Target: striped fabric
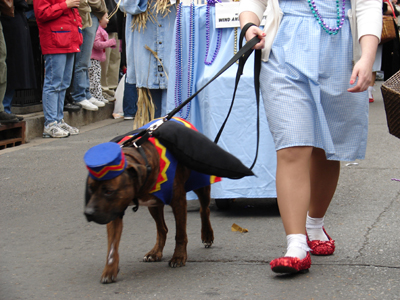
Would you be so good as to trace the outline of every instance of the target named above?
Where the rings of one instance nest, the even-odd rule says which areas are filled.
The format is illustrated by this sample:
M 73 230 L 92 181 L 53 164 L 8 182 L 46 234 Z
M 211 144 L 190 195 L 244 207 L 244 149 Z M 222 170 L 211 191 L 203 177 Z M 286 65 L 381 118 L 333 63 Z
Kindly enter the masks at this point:
M 360 93 L 347 93 L 352 69 L 352 40 L 349 22 L 346 16 L 344 26 L 337 35 L 329 35 L 318 24 L 311 12 L 307 1 L 291 0 L 279 2 L 284 13 L 283 19 L 272 48 L 269 62 L 263 63 L 260 78 L 265 108 L 270 129 L 274 139 L 276 150 L 296 146 L 312 146 L 324 149 L 329 160 L 351 161 L 365 158 L 368 126 L 368 113 L 369 105 L 366 92 Z M 332 27 L 336 27 L 336 1 L 315 0 L 316 5 L 325 21 Z M 350 1 L 346 0 L 346 12 L 350 7 Z

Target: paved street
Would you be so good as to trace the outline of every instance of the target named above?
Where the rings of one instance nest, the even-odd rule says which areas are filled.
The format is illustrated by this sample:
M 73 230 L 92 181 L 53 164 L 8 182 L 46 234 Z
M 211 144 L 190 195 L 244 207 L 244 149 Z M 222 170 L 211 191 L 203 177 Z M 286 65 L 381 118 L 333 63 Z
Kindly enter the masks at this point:
M 120 246 L 120 271 L 116 283 L 106 285 L 100 284 L 100 276 L 105 263 L 107 242 L 105 226 L 87 222 L 83 215 L 84 182 L 87 174 L 82 155 L 91 147 L 131 130 L 132 121 L 106 120 L 82 127 L 80 135 L 61 140 L 49 139 L 37 139 L 28 144 L 0 151 L 0 300 L 97 299 L 325 299 L 400 299 L 400 217 L 400 183 L 391 179 L 400 179 L 400 140 L 389 134 L 378 82 L 375 91 L 376 101 L 370 105 L 370 134 L 366 160 L 347 166 L 343 163 L 338 189 L 326 218 L 326 229 L 336 241 L 336 253 L 329 257 L 312 257 L 313 265 L 308 273 L 291 276 L 277 276 L 271 272 L 268 262 L 284 253 L 285 237 L 275 199 L 237 199 L 229 211 L 219 211 L 213 201 L 211 208 L 211 221 L 214 229 L 215 239 L 213 247 L 206 249 L 201 245 L 199 207 L 197 200 L 188 202 L 188 261 L 185 267 L 173 269 L 167 266 L 173 252 L 175 230 L 171 208 L 166 208 L 166 218 L 169 234 L 162 261 L 157 263 L 142 263 L 143 255 L 153 247 L 155 240 L 155 224 L 146 208 L 142 207 L 135 213 L 128 209 L 124 218 L 124 229 Z M 231 232 L 233 222 L 248 229 L 248 233 Z

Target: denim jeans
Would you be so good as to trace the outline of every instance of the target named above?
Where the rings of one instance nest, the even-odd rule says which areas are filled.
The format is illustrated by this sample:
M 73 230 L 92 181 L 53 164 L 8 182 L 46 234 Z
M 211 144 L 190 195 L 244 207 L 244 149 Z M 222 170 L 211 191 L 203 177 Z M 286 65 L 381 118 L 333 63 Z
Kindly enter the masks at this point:
M 124 117 L 133 117 L 136 115 L 137 109 L 138 94 L 137 93 L 136 84 L 130 84 L 127 82 L 125 82 L 125 85 L 123 101 L 123 107 Z M 150 89 L 151 94 L 155 108 L 155 112 L 154 117 L 157 118 L 161 117 L 162 114 L 165 114 L 166 106 L 166 100 L 164 101 L 162 100 L 166 98 L 167 93 L 165 92 L 168 90 L 156 89 Z
M 137 104 L 138 96 L 136 86 L 136 84 L 129 84 L 129 83 L 125 81 L 125 85 L 123 101 L 123 109 L 124 117 L 133 117 L 136 115 L 137 109 Z
M 7 58 L 5 39 L 4 40 L 3 30 L 1 22 L 0 23 L 0 112 L 4 111 L 3 103 L 3 99 L 6 91 L 7 83 L 7 73 L 6 56 Z
M 74 53 L 68 53 L 66 54 L 50 54 L 44 55 L 45 65 L 45 75 L 43 87 L 42 102 L 45 121 L 45 126 L 55 121 L 60 122 L 63 118 L 64 101 L 66 90 L 70 86 L 74 62 Z
M 163 96 L 165 96 L 166 88 L 165 90 L 161 89 L 150 89 L 150 90 L 155 108 L 155 113 L 154 117 L 157 118 L 161 117 L 163 111 L 165 111 L 165 106 L 163 110 Z
M 10 90 L 11 89 L 6 89 L 6 92 L 3 101 L 4 111 L 7 113 L 11 113 L 11 108 L 12 102 L 15 92 L 15 90 L 14 89 Z
M 90 99 L 92 96 L 89 90 L 90 84 L 88 72 L 90 65 L 90 60 L 97 29 L 99 25 L 99 21 L 97 17 L 91 12 L 92 23 L 92 27 L 87 27 L 82 30 L 83 39 L 83 43 L 80 47 L 80 52 L 76 53 L 75 62 L 75 67 L 71 89 L 71 95 L 74 101 L 78 102 L 82 101 L 86 99 Z

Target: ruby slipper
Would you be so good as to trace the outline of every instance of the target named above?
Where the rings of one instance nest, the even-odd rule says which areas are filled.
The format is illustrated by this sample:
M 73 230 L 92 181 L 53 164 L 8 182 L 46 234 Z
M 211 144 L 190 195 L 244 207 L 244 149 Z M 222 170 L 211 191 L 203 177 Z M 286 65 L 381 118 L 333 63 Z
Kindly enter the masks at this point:
M 311 266 L 311 257 L 308 251 L 307 254 L 305 258 L 304 259 L 300 259 L 296 257 L 282 257 L 272 260 L 270 263 L 271 268 L 273 272 L 278 273 L 287 273 L 291 274 L 300 272 L 308 270 Z
M 308 246 L 311 248 L 311 253 L 314 255 L 325 255 L 323 256 L 331 255 L 334 253 L 335 249 L 335 242 L 326 232 L 323 226 L 322 228 L 325 234 L 328 238 L 330 240 L 326 241 L 315 240 L 311 241 L 309 240 L 307 232 L 306 233 Z

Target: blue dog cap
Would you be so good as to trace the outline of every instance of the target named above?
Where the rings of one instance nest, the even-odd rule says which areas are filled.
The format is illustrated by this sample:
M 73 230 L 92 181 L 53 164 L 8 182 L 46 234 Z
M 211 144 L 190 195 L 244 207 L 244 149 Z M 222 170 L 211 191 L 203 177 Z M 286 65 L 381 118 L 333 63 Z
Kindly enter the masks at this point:
M 117 143 L 107 142 L 95 146 L 91 148 L 85 153 L 84 158 L 85 163 L 89 171 L 89 175 L 95 180 L 101 181 L 106 180 L 112 179 L 120 175 L 124 171 L 126 167 L 126 163 L 125 156 L 120 147 Z

